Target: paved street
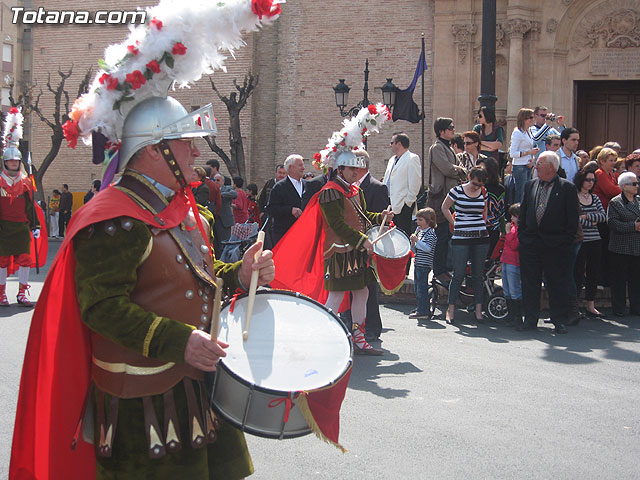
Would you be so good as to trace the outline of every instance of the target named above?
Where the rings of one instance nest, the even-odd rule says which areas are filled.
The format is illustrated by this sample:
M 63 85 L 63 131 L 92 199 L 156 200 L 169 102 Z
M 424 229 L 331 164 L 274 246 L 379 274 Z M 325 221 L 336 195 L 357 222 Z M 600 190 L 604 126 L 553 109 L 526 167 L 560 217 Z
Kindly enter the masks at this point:
M 490 478 L 637 479 L 640 454 L 640 381 L 638 371 L 640 359 L 640 318 L 626 317 L 621 322 L 585 320 L 566 335 L 555 336 L 542 321 L 538 333 L 518 333 L 509 328 L 490 324 L 476 327 L 470 316 L 460 313 L 461 327 L 446 326 L 441 319 L 419 326 L 403 314 L 413 308 L 407 304 L 382 307 L 384 357 L 357 357 L 343 408 L 340 441 L 349 451 L 345 454 L 311 436 L 293 440 L 277 441 L 248 436 L 256 470 L 255 479 L 437 479 Z M 5 367 L 0 375 L 0 478 L 6 478 L 21 365 L 31 312 L 13 307 L 0 310 L 0 320 L 4 325 L 0 351 Z M 41 288 L 42 276 L 32 281 L 34 298 Z M 14 302 L 17 285 L 12 277 L 8 288 Z

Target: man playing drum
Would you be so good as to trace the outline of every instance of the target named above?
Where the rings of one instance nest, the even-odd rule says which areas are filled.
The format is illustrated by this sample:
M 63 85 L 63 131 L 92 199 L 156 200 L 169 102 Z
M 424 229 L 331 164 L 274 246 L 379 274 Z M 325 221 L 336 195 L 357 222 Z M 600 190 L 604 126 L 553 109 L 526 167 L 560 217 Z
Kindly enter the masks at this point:
M 120 181 L 101 192 L 75 214 L 55 262 L 47 278 L 33 320 L 25 359 L 12 452 L 10 478 L 136 479 L 141 478 L 238 479 L 252 474 L 253 468 L 243 433 L 214 417 L 204 390 L 203 374 L 214 370 L 227 345 L 206 333 L 211 321 L 216 277 L 221 277 L 228 292 L 249 287 L 252 271 L 258 270 L 258 285 L 265 285 L 274 278 L 275 270 L 270 250 L 253 260 L 261 245 L 260 241 L 248 250 L 241 261 L 230 265 L 215 260 L 211 248 L 213 216 L 206 210 L 197 208 L 189 184 L 194 179 L 194 161 L 200 154 L 194 139 L 216 133 L 211 104 L 189 113 L 176 99 L 158 95 L 168 87 L 167 75 L 160 75 L 157 83 L 129 110 L 124 120 L 110 122 L 103 112 L 119 111 L 104 104 L 110 100 L 105 87 L 91 90 L 75 104 L 65 131 L 94 128 L 92 113 L 102 108 L 101 127 L 112 127 L 121 143 L 115 162 L 122 174 Z M 229 25 L 230 29 L 256 29 L 259 17 L 239 1 L 236 12 L 211 5 L 209 12 L 186 6 L 176 13 L 196 20 L 206 13 L 245 21 L 245 26 Z M 152 39 L 137 37 L 141 52 L 151 44 L 166 45 L 156 37 L 167 34 L 172 43 L 183 36 L 167 27 L 169 18 L 156 19 L 151 11 L 152 23 L 143 27 Z M 109 73 L 105 75 L 123 79 L 131 54 Z M 189 46 L 171 47 L 176 69 Z M 191 60 L 206 56 L 195 51 Z M 170 75 L 174 66 L 161 66 Z M 209 57 L 202 69 L 211 68 Z M 146 79 L 152 83 L 153 72 Z
M 358 178 L 360 168 L 366 168 L 365 158 L 369 154 L 363 150 L 343 152 L 336 156 L 330 180 L 320 192 L 318 199 L 323 218 L 323 226 L 325 233 L 324 252 L 325 278 L 324 283 L 329 295 L 325 305 L 336 313 L 342 302 L 345 292 L 351 291 L 353 297 L 351 305 L 352 318 L 354 322 L 353 336 L 356 352 L 372 355 L 382 355 L 382 351 L 375 349 L 364 338 L 364 328 L 368 295 L 367 283 L 376 282 L 368 262 L 368 255 L 373 252 L 373 245 L 364 233 L 374 224 L 380 224 L 383 218 L 393 219 L 393 212 L 389 209 L 379 214 L 367 212 L 363 191 L 353 184 Z

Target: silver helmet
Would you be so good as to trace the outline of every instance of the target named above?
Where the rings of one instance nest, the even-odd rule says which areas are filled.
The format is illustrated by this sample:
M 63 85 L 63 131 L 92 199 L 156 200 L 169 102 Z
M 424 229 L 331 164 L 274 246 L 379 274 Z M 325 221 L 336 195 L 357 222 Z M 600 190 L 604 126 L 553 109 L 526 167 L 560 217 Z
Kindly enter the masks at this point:
M 201 137 L 217 134 L 211 103 L 197 110 L 189 112 L 175 99 L 171 97 L 151 97 L 141 102 L 131 109 L 124 120 L 119 157 L 118 171 L 122 171 L 134 154 L 143 147 L 159 143 L 162 139 L 171 139 Z
M 361 168 L 367 168 L 365 159 L 362 155 L 357 155 L 351 151 L 343 151 L 336 156 L 336 167 L 343 166 Z
M 3 166 L 6 171 L 12 176 L 16 175 L 20 171 L 21 167 L 22 154 L 15 144 L 9 144 L 4 150 L 2 155 L 3 161 Z M 6 162 L 9 160 L 19 160 L 18 168 L 14 170 L 8 168 Z
M 15 145 L 11 144 L 5 148 L 3 152 L 3 161 L 10 160 L 22 160 L 22 155 L 20 151 Z

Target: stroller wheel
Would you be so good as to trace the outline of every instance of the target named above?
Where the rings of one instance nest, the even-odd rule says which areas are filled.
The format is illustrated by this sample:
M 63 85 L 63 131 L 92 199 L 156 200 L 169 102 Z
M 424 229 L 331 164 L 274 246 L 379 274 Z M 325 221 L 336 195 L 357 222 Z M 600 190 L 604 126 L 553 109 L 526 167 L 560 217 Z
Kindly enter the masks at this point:
M 485 311 L 489 317 L 495 321 L 502 321 L 506 319 L 508 315 L 508 311 L 507 302 L 502 289 L 500 289 L 495 292 L 489 297 L 485 306 Z

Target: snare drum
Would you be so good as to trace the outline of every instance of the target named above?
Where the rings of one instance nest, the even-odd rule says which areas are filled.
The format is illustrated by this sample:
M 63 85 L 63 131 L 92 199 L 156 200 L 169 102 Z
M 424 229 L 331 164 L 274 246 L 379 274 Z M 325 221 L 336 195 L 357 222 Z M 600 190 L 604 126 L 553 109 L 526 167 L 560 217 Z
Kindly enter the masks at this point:
M 389 259 L 394 259 L 406 257 L 410 251 L 410 242 L 407 236 L 400 230 L 397 228 L 378 242 L 374 244 L 374 254 Z M 370 241 L 374 242 L 377 237 L 385 233 L 390 229 L 385 225 L 379 235 L 380 226 L 375 226 L 368 230 L 366 234 Z
M 407 236 L 400 230 L 396 228 L 375 244 L 371 262 L 381 289 L 386 295 L 392 295 L 402 287 L 404 283 L 406 272 L 406 266 L 409 259 L 411 245 Z M 374 242 L 376 238 L 389 230 L 389 226 L 384 226 L 379 236 L 379 226 L 375 226 L 367 231 L 367 235 L 370 241 Z
M 321 304 L 298 293 L 269 290 L 257 291 L 247 342 L 242 339 L 248 295 L 241 295 L 233 302 L 227 302 L 222 306 L 218 339 L 230 344 L 226 350 L 227 356 L 221 359 L 217 367 L 210 401 L 214 410 L 227 421 L 246 432 L 268 438 L 293 438 L 311 433 L 311 429 L 297 405 L 296 399 L 301 393 L 328 387 L 340 380 L 348 371 L 352 362 L 352 347 L 349 333 L 338 317 Z

